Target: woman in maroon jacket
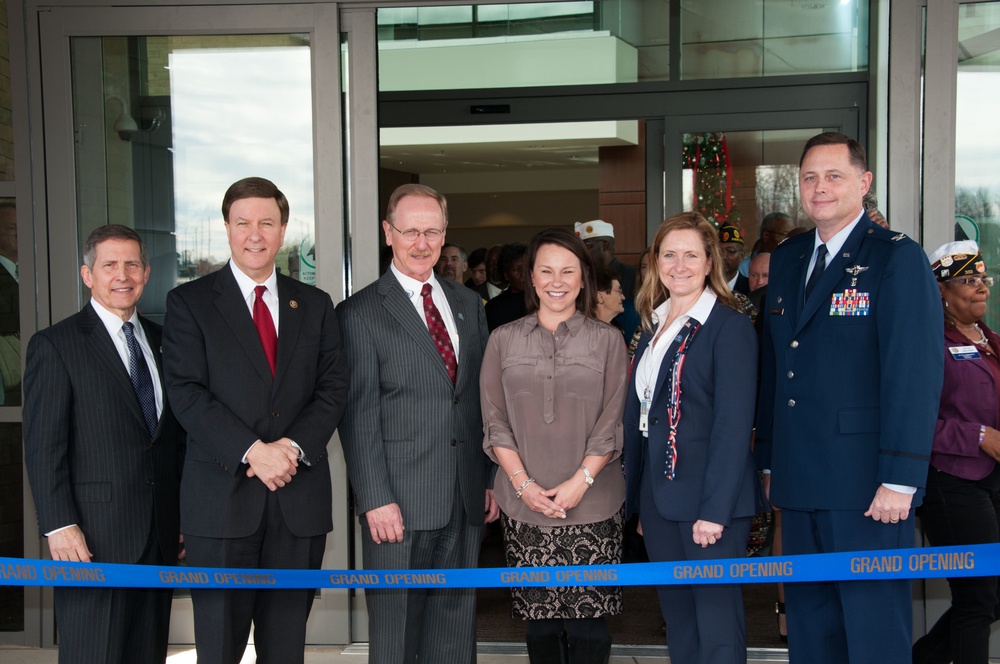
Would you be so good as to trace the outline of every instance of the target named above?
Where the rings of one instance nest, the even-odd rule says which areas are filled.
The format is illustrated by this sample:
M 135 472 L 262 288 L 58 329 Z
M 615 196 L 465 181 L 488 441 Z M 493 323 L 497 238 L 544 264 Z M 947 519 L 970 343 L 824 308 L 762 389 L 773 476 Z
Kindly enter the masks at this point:
M 982 322 L 994 280 L 986 274 L 986 266 L 974 241 L 948 242 L 929 257 L 941 291 L 945 317 L 944 342 L 945 367 L 943 388 L 923 506 L 918 510 L 927 538 L 933 546 L 993 543 L 1000 541 L 1000 432 L 1000 337 Z M 1000 615 L 997 577 L 948 578 L 953 603 L 932 629 L 913 646 L 914 664 L 945 662 L 982 664 L 988 661 L 990 626 Z

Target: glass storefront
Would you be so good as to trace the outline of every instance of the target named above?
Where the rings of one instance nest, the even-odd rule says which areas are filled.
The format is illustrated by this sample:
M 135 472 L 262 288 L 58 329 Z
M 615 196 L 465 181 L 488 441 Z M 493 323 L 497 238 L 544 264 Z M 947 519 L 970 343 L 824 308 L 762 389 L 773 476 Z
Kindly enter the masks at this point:
M 1000 2 L 964 4 L 959 7 L 955 153 L 955 235 L 956 239 L 974 239 L 980 243 L 981 251 L 992 274 L 1000 276 L 1000 181 L 997 176 L 1000 166 L 1000 137 L 996 130 L 996 120 L 1000 107 Z M 989 305 L 986 321 L 990 327 L 1000 330 L 1000 290 L 995 289 Z
M 385 8 L 378 10 L 380 91 L 523 87 L 557 85 L 589 85 L 654 81 L 716 79 L 864 71 L 868 68 L 868 3 L 861 0 L 821 3 L 789 3 L 783 0 L 749 0 L 737 3 L 676 0 L 672 3 L 659 0 L 599 0 L 592 2 L 560 2 L 515 4 Z M 680 42 L 671 44 L 671 14 L 674 3 L 680 8 Z
M 312 77 L 308 34 L 183 37 L 77 37 L 72 39 L 74 116 L 79 133 L 76 148 L 78 229 L 80 245 L 96 226 L 113 222 L 137 228 L 148 246 L 153 270 L 139 309 L 156 320 L 164 313 L 166 294 L 173 286 L 216 270 L 230 258 L 221 209 L 222 196 L 231 183 L 246 176 L 263 176 L 275 182 L 288 198 L 291 212 L 284 247 L 277 258 L 278 270 L 308 283 L 315 283 L 312 105 Z

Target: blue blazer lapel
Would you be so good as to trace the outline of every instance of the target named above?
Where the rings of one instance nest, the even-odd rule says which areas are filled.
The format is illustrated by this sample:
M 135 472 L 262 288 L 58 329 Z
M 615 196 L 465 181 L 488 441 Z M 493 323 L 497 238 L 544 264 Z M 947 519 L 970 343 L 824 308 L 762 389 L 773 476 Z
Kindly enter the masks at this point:
M 680 331 L 669 342 L 670 344 L 658 369 L 653 396 L 653 400 L 657 402 L 667 398 L 663 392 L 666 379 L 670 372 L 670 368 L 679 346 Z M 664 338 L 660 343 L 667 342 Z
M 442 359 L 432 340 L 425 323 L 419 316 L 416 310 L 397 279 L 389 270 L 378 281 L 378 291 L 382 298 L 382 304 L 396 320 L 403 330 L 411 336 L 420 352 L 424 354 L 446 380 L 450 381 Z
M 271 385 L 274 379 L 251 315 L 229 266 L 225 265 L 219 272 L 214 288 L 217 294 L 215 305 L 226 324 L 230 327 L 234 338 L 243 348 L 249 359 L 251 364 L 267 385 Z M 279 359 L 280 357 L 280 339 L 279 341 Z
M 79 329 L 86 338 L 86 343 L 93 355 L 105 368 L 116 384 L 119 392 L 132 413 L 142 425 L 145 431 L 146 422 L 139 405 L 135 390 L 128 372 L 106 328 L 89 302 L 81 312 Z

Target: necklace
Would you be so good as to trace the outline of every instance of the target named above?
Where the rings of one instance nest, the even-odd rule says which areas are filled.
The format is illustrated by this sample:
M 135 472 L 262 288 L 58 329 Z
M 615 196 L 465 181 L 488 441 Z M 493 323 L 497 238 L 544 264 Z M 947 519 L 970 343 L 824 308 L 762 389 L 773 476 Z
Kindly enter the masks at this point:
M 980 338 L 979 340 L 975 340 L 970 337 L 970 341 L 976 345 L 983 348 L 987 348 L 989 343 L 987 338 L 982 330 L 977 323 L 973 323 L 973 327 L 978 334 Z

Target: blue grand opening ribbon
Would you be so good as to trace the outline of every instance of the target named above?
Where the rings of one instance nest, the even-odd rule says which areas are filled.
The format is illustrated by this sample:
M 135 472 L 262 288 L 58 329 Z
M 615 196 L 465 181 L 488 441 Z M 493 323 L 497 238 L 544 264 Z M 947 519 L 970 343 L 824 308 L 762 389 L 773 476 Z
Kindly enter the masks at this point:
M 544 586 L 622 586 L 807 582 L 991 576 L 1000 576 L 1000 543 L 964 546 L 918 548 L 773 557 L 725 559 L 691 562 L 638 563 L 598 566 L 449 569 L 423 570 L 304 570 L 173 567 L 98 563 L 78 563 L 17 558 L 0 558 L 0 586 L 36 586 L 265 589 L 368 588 L 478 588 Z

